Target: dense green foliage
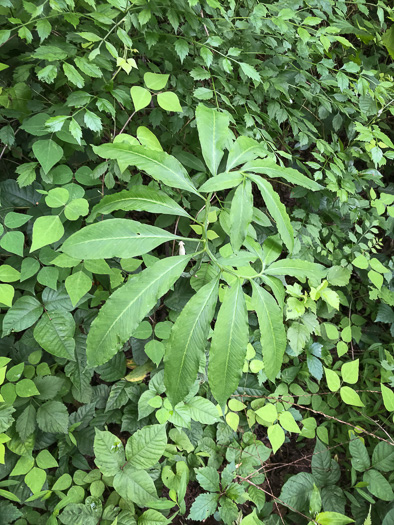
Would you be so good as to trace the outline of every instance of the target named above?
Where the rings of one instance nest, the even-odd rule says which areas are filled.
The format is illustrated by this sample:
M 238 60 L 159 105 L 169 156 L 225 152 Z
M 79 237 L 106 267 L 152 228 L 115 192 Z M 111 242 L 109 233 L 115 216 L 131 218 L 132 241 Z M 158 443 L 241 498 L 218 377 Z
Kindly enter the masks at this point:
M 394 185 L 390 178 L 394 166 L 393 101 L 394 11 L 385 1 L 283 0 L 260 3 L 256 0 L 44 0 L 40 1 L 0 0 L 0 297 L 2 336 L 0 343 L 0 524 L 144 525 L 195 522 L 254 525 L 261 524 L 394 524 L 394 279 Z

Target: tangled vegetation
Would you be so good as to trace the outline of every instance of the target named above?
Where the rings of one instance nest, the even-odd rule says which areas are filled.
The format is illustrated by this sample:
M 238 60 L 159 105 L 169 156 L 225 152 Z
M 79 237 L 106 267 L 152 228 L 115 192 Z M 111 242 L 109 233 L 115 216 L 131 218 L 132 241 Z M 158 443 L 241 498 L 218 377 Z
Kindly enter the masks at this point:
M 0 344 L 0 525 L 149 525 L 193 523 L 362 525 L 394 525 L 394 279 L 394 166 L 393 105 L 394 9 L 385 0 L 238 0 L 0 0 L 0 297 L 2 336 Z

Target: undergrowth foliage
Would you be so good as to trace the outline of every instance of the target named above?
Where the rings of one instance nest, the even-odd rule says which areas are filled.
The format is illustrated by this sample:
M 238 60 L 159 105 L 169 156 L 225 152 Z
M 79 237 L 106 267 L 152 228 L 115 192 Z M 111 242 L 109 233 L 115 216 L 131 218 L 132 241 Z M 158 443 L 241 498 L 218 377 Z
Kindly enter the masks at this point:
M 44 0 L 40 2 L 0 0 L 0 297 L 2 336 L 0 343 L 0 524 L 147 525 L 194 523 L 254 524 L 389 525 L 394 524 L 394 356 L 394 264 L 393 103 L 394 11 L 385 1 L 300 0 L 267 2 L 223 0 Z

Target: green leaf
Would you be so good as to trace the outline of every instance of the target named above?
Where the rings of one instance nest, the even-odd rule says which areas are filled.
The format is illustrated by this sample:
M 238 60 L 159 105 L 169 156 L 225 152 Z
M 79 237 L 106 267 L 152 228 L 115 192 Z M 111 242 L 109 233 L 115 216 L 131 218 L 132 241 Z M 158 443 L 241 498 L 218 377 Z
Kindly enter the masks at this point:
M 235 171 L 231 172 L 225 172 L 218 175 L 213 178 L 207 180 L 199 189 L 200 192 L 208 193 L 222 190 L 232 188 L 239 185 L 244 179 L 244 175 L 240 172 Z
M 41 491 L 46 479 L 46 472 L 39 468 L 35 467 L 25 476 L 24 480 L 26 484 L 29 488 L 33 494 L 35 494 Z
M 350 384 L 354 384 L 357 383 L 359 374 L 359 359 L 352 361 L 343 364 L 341 368 L 341 373 L 343 381 Z
M 34 396 L 40 394 L 39 390 L 37 389 L 35 383 L 30 379 L 25 379 L 27 378 L 23 379 L 22 379 L 16 383 L 16 392 L 19 397 L 25 398 Z
M 218 296 L 219 279 L 214 279 L 199 290 L 188 302 L 178 317 L 172 328 L 171 335 L 166 347 L 164 377 L 167 393 L 171 403 L 174 406 L 185 398 L 196 379 L 201 358 L 205 352 L 206 343 Z
M 48 194 L 45 198 L 46 205 L 52 208 L 57 208 L 62 207 L 66 204 L 69 199 L 70 195 L 66 188 L 54 188 L 49 190 Z
M 22 441 L 26 441 L 28 437 L 32 435 L 36 428 L 36 410 L 30 403 L 23 411 L 18 418 L 16 424 L 16 430 L 22 440 Z
M 78 198 L 73 200 L 67 204 L 64 210 L 65 217 L 69 220 L 73 221 L 77 220 L 80 216 L 84 216 L 88 215 L 89 211 L 89 204 L 87 200 L 83 198 Z
M 88 293 L 92 286 L 92 280 L 87 274 L 82 271 L 78 271 L 67 277 L 65 281 L 65 285 L 67 292 L 70 297 L 73 306 L 75 307 L 79 300 L 83 297 Z
M 128 282 L 113 293 L 102 308 L 92 324 L 87 339 L 87 349 L 88 365 L 93 366 L 98 366 L 110 360 L 131 336 L 142 320 L 154 306 L 159 298 L 163 296 L 180 276 L 190 258 L 186 256 L 177 256 L 160 260 L 140 273 L 135 278 L 131 278 Z
M 116 210 L 131 211 L 146 211 L 152 213 L 174 215 L 178 216 L 189 217 L 189 214 L 179 205 L 165 193 L 155 189 L 155 190 L 146 186 L 134 186 L 129 190 L 125 190 L 109 195 L 104 196 L 99 203 L 94 206 L 86 222 L 93 222 L 99 214 L 109 214 Z
M 337 286 L 348 286 L 351 274 L 351 271 L 346 268 L 343 268 L 339 266 L 332 266 L 327 273 L 327 279 L 330 285 Z
M 316 280 L 320 280 L 324 276 L 325 268 L 319 264 L 296 259 L 283 259 L 279 261 L 271 263 L 267 269 L 263 272 L 268 275 L 281 276 L 288 276 L 300 278 L 311 278 Z
M 145 84 L 149 89 L 156 90 L 156 91 L 161 90 L 165 87 L 167 83 L 169 78 L 169 74 L 160 74 L 148 72 L 144 74 L 144 80 Z
M 203 468 L 196 469 L 195 472 L 197 480 L 202 488 L 207 491 L 212 492 L 220 492 L 219 474 L 217 470 L 211 467 L 201 467 Z
M 266 422 L 270 424 L 274 423 L 278 418 L 278 414 L 277 411 L 276 406 L 271 403 L 267 403 L 262 407 L 260 408 L 255 412 L 257 416 Z
M 230 396 L 237 388 L 240 380 L 248 342 L 248 319 L 245 298 L 242 289 L 242 282 L 238 280 L 227 289 L 225 296 L 216 321 L 210 349 L 208 376 L 212 394 L 220 406 L 224 406 L 227 400 Z
M 351 462 L 354 469 L 359 472 L 363 472 L 370 468 L 370 460 L 368 452 L 364 444 L 360 438 L 353 438 L 349 445 L 349 450 L 352 457 Z
M 355 258 L 352 262 L 353 266 L 356 266 L 357 268 L 364 269 L 368 268 L 369 263 L 365 256 L 363 255 L 359 255 L 359 256 Z
M 373 270 L 371 270 L 368 272 L 368 276 L 372 283 L 380 290 L 383 284 L 384 278 L 383 280 L 383 276 L 379 273 Z
M 0 284 L 0 303 L 11 307 L 15 292 L 15 290 L 13 286 L 8 284 Z
M 125 454 L 123 445 L 121 441 L 118 437 L 107 431 L 102 431 L 97 428 L 95 430 L 94 445 L 93 445 L 96 464 L 104 476 L 114 476 L 119 472 L 126 462 Z
M 164 515 L 157 511 L 152 509 L 149 509 L 139 516 L 138 521 L 138 525 L 165 525 L 171 522 L 171 520 L 166 519 Z
M 249 162 L 243 168 L 242 170 L 265 175 L 272 178 L 282 178 L 293 184 L 306 188 L 312 191 L 322 190 L 323 186 L 310 179 L 302 174 L 296 169 L 279 166 L 272 161 L 267 159 L 262 159 Z
M 12 331 L 19 332 L 28 328 L 34 324 L 39 318 L 43 312 L 43 308 L 40 302 L 32 296 L 23 296 L 16 300 L 14 304 L 7 312 L 3 320 L 3 337 L 9 335 Z
M 148 252 L 167 241 L 177 239 L 177 236 L 162 229 L 154 226 L 144 224 L 128 219 L 109 219 L 88 226 L 76 232 L 66 239 L 62 246 L 62 251 L 71 257 L 79 259 L 100 259 L 117 257 L 124 258 L 131 258 Z
M 37 422 L 38 426 L 43 432 L 56 433 L 62 433 L 66 434 L 68 431 L 68 412 L 66 406 L 62 403 L 58 401 L 48 401 L 39 407 L 37 411 Z
M 285 441 L 285 434 L 282 428 L 279 424 L 276 424 L 269 426 L 267 432 L 269 441 L 270 441 L 273 451 L 273 453 L 276 453 Z
M 235 167 L 239 166 L 244 163 L 253 160 L 260 155 L 264 155 L 265 154 L 264 150 L 260 144 L 252 138 L 243 136 L 239 136 L 233 144 L 229 150 L 228 158 L 227 160 L 226 171 L 229 171 Z M 247 171 L 245 166 L 241 169 Z
M 75 330 L 75 323 L 72 315 L 68 312 L 59 310 L 53 311 L 46 311 L 34 329 L 33 335 L 38 344 L 47 352 L 58 357 L 75 360 L 75 341 L 73 337 Z
M 123 469 L 115 475 L 113 482 L 114 487 L 117 493 L 128 502 L 132 502 L 141 507 L 145 507 L 151 501 L 157 499 L 157 494 L 155 486 L 152 479 L 145 470 L 135 470 L 129 463 Z
M 142 87 L 138 86 L 133 86 L 130 90 L 131 97 L 135 108 L 136 112 L 146 107 L 150 104 L 152 97 L 151 93 L 146 89 Z
M 94 152 L 102 158 L 108 158 L 117 160 L 125 167 L 132 165 L 144 171 L 154 179 L 167 185 L 167 186 L 186 190 L 199 195 L 197 190 L 191 181 L 188 174 L 184 168 L 175 157 L 171 156 L 164 152 L 149 149 L 142 146 L 133 146 L 124 143 L 106 144 L 98 146 L 93 146 Z
M 85 84 L 83 77 L 80 74 L 74 66 L 65 62 L 63 64 L 63 70 L 67 78 L 71 83 L 79 88 L 82 88 Z
M 350 523 L 354 523 L 354 520 L 343 515 L 339 513 L 333 512 L 322 512 L 317 515 L 315 519 L 319 525 L 345 525 Z M 311 18 L 313 17 L 308 17 Z
M 230 238 L 233 249 L 236 253 L 240 249 L 246 238 L 248 228 L 252 220 L 253 214 L 253 204 L 252 185 L 249 180 L 244 180 L 238 187 L 236 190 L 231 203 L 230 216 Z
M 185 406 L 190 411 L 190 416 L 193 420 L 198 422 L 204 425 L 212 425 L 218 421 L 218 412 L 215 406 L 212 402 L 205 398 L 198 396 L 191 399 Z
M 186 40 L 182 38 L 178 38 L 175 43 L 174 47 L 176 52 L 180 59 L 180 60 L 182 64 L 185 58 L 189 53 L 189 46 L 187 40 Z
M 36 463 L 39 468 L 44 469 L 54 468 L 59 466 L 57 461 L 56 460 L 48 450 L 44 449 L 44 450 L 40 451 L 36 457 Z
M 383 472 L 391 472 L 394 468 L 394 447 L 389 444 L 384 442 L 380 442 L 375 446 L 372 456 L 372 466 L 377 469 Z
M 207 493 L 205 494 L 201 494 L 195 499 L 188 515 L 188 519 L 196 521 L 200 523 L 204 522 L 208 517 L 215 513 L 219 497 L 219 494 L 215 493 Z
M 23 257 L 23 252 L 24 248 L 25 238 L 23 233 L 19 231 L 9 231 L 1 238 L 0 242 L 0 246 L 5 250 L 9 252 Z
M 166 111 L 177 112 L 183 112 L 182 108 L 180 104 L 178 96 L 172 92 L 165 92 L 157 94 L 157 101 L 160 107 Z
M 359 407 L 363 407 L 365 406 L 361 400 L 360 397 L 356 391 L 350 387 L 345 386 L 340 388 L 340 395 L 343 401 L 347 404 Z
M 257 515 L 256 510 L 253 511 L 253 512 L 242 519 L 241 524 L 242 525 L 263 525 L 263 522 L 259 519 Z M 251 488 L 250 487 L 249 491 L 254 488 L 253 487 L 252 485 Z
M 294 233 L 285 207 L 281 202 L 277 193 L 275 192 L 270 184 L 262 178 L 255 175 L 247 175 L 258 187 L 268 210 L 268 211 L 275 221 L 280 235 L 283 241 L 290 253 L 293 251 L 294 243 Z
M 165 425 L 148 425 L 134 433 L 127 442 L 126 447 L 126 456 L 128 461 L 131 466 L 138 470 L 151 468 L 159 461 L 163 454 L 167 445 L 167 437 Z
M 47 128 L 46 129 L 45 123 L 50 117 L 50 115 L 45 113 L 40 113 L 28 118 L 23 120 L 21 127 L 21 129 L 34 136 L 42 136 L 50 134 Z
M 60 240 L 64 234 L 64 228 L 59 216 L 57 215 L 51 215 L 49 216 L 42 216 L 37 218 L 33 224 L 32 241 L 32 245 L 30 251 L 30 253 L 42 247 L 56 242 Z
M 331 392 L 336 392 L 340 387 L 340 383 L 341 385 L 340 379 L 337 373 L 334 371 L 325 367 L 324 368 L 325 374 L 328 387 L 329 388 Z
M 94 113 L 86 109 L 85 111 L 84 118 L 84 122 L 86 126 L 86 127 L 95 132 L 98 132 L 102 130 L 102 123 L 100 117 Z
M 47 174 L 54 165 L 62 158 L 63 154 L 63 150 L 56 142 L 51 139 L 41 140 L 35 142 L 32 147 L 33 151 L 45 174 Z
M 394 392 L 389 388 L 382 383 L 381 386 L 382 395 L 385 408 L 390 412 L 394 412 Z
M 257 82 L 261 82 L 261 78 L 260 75 L 252 65 L 242 62 L 239 63 L 239 64 L 244 74 L 249 78 Z
M 298 510 L 303 510 L 309 501 L 309 498 L 314 486 L 314 477 L 309 473 L 302 472 L 295 475 L 291 476 L 289 480 L 283 485 L 280 496 L 279 496 L 281 500 L 292 508 Z
M 300 433 L 300 429 L 297 424 L 291 412 L 287 411 L 283 411 L 279 416 L 279 421 L 282 427 L 289 432 L 296 433 Z
M 252 305 L 257 314 L 260 330 L 264 366 L 264 370 L 267 376 L 270 380 L 274 381 L 280 370 L 283 361 L 283 357 L 286 346 L 286 335 L 283 320 L 283 315 L 281 309 L 273 297 L 262 287 L 252 281 L 252 287 L 253 291 L 252 300 Z
M 386 501 L 392 502 L 394 499 L 394 493 L 389 482 L 387 481 L 381 473 L 376 470 L 371 469 L 364 473 L 363 478 L 364 482 L 368 483 L 368 489 L 371 494 L 377 498 Z
M 198 104 L 196 111 L 196 118 L 197 126 L 203 157 L 208 168 L 212 175 L 217 175 L 217 171 L 221 160 L 224 154 L 224 148 L 230 137 L 229 126 L 229 119 L 228 115 L 211 108 L 207 108 L 204 104 Z

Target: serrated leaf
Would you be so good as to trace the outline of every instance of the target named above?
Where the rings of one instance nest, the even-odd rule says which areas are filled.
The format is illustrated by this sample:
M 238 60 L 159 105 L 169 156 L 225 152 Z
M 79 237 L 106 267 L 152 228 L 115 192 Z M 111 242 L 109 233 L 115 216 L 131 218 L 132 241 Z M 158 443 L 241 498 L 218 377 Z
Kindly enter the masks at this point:
M 88 362 L 90 366 L 97 366 L 109 361 L 132 335 L 134 331 L 156 303 L 159 298 L 164 295 L 180 276 L 190 258 L 186 256 L 177 256 L 160 260 L 140 273 L 114 292 L 107 301 L 92 324 L 87 338 L 87 350 Z
M 45 312 L 43 316 L 37 324 L 33 331 L 34 338 L 41 347 L 49 353 L 58 357 L 74 360 L 75 356 L 74 352 L 75 348 L 74 331 L 75 333 L 75 323 L 73 317 L 69 312 L 58 310 Z
M 275 192 L 270 184 L 259 176 L 249 174 L 248 176 L 258 187 L 267 207 L 268 211 L 275 221 L 280 235 L 283 241 L 290 253 L 293 251 L 294 243 L 294 232 L 288 215 L 285 207 L 281 202 L 277 193 Z
M 253 204 L 252 185 L 250 180 L 244 180 L 237 188 L 232 199 L 230 211 L 230 238 L 232 247 L 235 252 L 239 251 L 246 238 L 248 228 L 252 220 L 253 214 Z
M 107 431 L 102 431 L 96 428 L 95 430 L 94 445 L 93 445 L 95 457 L 95 463 L 104 476 L 115 476 L 125 464 L 126 462 L 125 454 L 123 445 L 121 441 L 118 437 Z
M 62 251 L 71 257 L 82 259 L 101 259 L 117 257 L 124 258 L 131 258 L 148 252 L 166 241 L 177 239 L 177 236 L 157 227 L 137 222 L 130 219 L 109 219 L 85 227 L 68 237 L 62 246 Z
M 242 374 L 242 368 L 246 353 L 248 341 L 248 320 L 245 299 L 242 289 L 242 283 L 238 279 L 232 286 L 227 289 L 225 296 L 216 321 L 210 349 L 208 376 L 212 394 L 220 406 L 224 406 L 227 400 L 237 387 Z
M 104 196 L 99 203 L 94 206 L 86 222 L 93 222 L 99 214 L 109 214 L 116 210 L 131 211 L 146 211 L 152 213 L 174 215 L 178 216 L 189 217 L 188 213 L 164 192 L 144 186 L 134 186 L 129 190 L 125 190 L 109 195 Z
M 200 361 L 205 349 L 206 343 L 218 296 L 219 279 L 214 279 L 201 288 L 190 300 L 183 309 L 172 328 L 171 335 L 166 347 L 164 375 L 167 394 L 173 406 L 184 399 L 189 392 L 191 387 L 196 380 Z
M 264 371 L 269 379 L 274 380 L 279 372 L 283 361 L 283 357 L 286 346 L 286 335 L 283 322 L 283 316 L 282 311 L 273 297 L 262 287 L 252 281 L 253 294 L 252 297 L 252 304 L 257 314 L 260 329 L 262 350 L 264 366 Z
M 202 488 L 207 491 L 212 492 L 219 492 L 220 490 L 219 478 L 219 474 L 217 470 L 213 468 L 208 466 L 209 467 L 203 467 L 195 470 L 197 480 Z
M 138 470 L 151 468 L 159 461 L 164 452 L 167 445 L 167 437 L 165 425 L 148 425 L 134 433 L 127 442 L 126 447 L 126 456 L 128 461 L 131 466 Z
M 3 320 L 3 337 L 7 336 L 13 331 L 18 332 L 26 329 L 33 325 L 39 318 L 43 312 L 43 308 L 40 302 L 36 298 L 29 296 L 23 296 L 16 300 L 14 304 L 7 312 Z
M 39 407 L 37 411 L 37 423 L 39 427 L 43 432 L 56 433 L 62 433 L 66 434 L 68 431 L 68 412 L 66 406 L 62 403 L 58 401 L 48 401 Z
M 94 152 L 102 158 L 108 158 L 117 160 L 125 166 L 133 165 L 142 170 L 156 180 L 169 186 L 186 190 L 199 195 L 197 190 L 191 181 L 188 174 L 182 165 L 173 157 L 164 152 L 155 150 L 151 150 L 142 146 L 132 146 L 122 143 L 115 144 L 104 144 L 100 146 L 93 146 Z
M 123 470 L 117 473 L 113 482 L 114 487 L 117 493 L 128 502 L 132 502 L 141 507 L 147 506 L 148 502 L 157 499 L 157 494 L 155 486 L 152 479 L 145 470 L 135 470 L 130 464 L 126 464 Z

